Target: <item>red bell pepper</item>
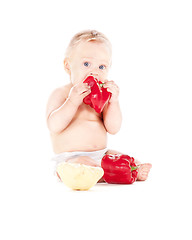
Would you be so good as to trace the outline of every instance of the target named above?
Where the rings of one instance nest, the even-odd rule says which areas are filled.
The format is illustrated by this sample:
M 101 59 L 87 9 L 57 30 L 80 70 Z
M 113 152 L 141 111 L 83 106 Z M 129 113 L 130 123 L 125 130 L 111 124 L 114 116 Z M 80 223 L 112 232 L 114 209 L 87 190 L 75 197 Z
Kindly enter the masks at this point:
M 103 110 L 106 103 L 107 103 L 111 96 L 111 93 L 106 90 L 108 89 L 104 88 L 103 87 L 104 83 L 98 80 L 92 76 L 88 76 L 84 81 L 84 83 L 87 83 L 91 88 L 91 92 L 89 95 L 84 98 L 83 102 L 88 105 L 89 105 L 93 108 L 94 108 L 96 112 L 101 113 Z
M 101 163 L 101 167 L 103 168 L 104 172 L 104 177 L 103 175 L 104 180 L 108 183 L 125 184 L 131 184 L 136 181 L 136 180 L 138 173 L 138 166 L 136 166 L 134 158 L 127 155 L 116 154 L 114 155 L 110 154 L 103 156 Z

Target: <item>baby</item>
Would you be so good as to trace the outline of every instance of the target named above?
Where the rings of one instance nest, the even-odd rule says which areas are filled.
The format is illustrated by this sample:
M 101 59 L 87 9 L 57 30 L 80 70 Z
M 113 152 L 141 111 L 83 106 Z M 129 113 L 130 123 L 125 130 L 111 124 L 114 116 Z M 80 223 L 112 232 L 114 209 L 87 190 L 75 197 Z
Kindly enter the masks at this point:
M 57 164 L 64 161 L 76 163 L 81 163 L 93 166 L 100 166 L 102 157 L 106 154 L 117 154 L 117 151 L 107 149 L 107 133 L 112 134 L 116 134 L 120 129 L 122 121 L 121 111 L 118 98 L 119 96 L 119 87 L 115 82 L 107 79 L 108 74 L 111 64 L 112 51 L 110 42 L 103 33 L 92 31 L 87 30 L 76 34 L 72 39 L 67 49 L 64 61 L 64 68 L 70 77 L 70 84 L 61 87 L 53 91 L 48 101 L 46 115 L 47 119 L 47 123 L 50 133 L 54 151 L 56 154 L 55 160 Z M 88 105 L 83 102 L 84 98 L 89 95 L 91 91 L 89 85 L 83 82 L 87 77 L 91 75 L 104 83 L 103 87 L 107 89 L 107 91 L 111 93 L 111 97 L 100 114 Z M 139 164 L 139 171 L 137 180 L 146 180 L 152 164 L 147 164 Z

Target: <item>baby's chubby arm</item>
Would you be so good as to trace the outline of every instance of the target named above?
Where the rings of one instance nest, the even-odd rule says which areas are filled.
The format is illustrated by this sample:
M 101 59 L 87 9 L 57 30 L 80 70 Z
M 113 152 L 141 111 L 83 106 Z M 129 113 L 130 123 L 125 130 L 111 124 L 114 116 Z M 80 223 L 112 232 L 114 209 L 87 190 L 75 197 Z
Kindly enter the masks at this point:
M 50 132 L 55 133 L 61 133 L 69 124 L 73 118 L 78 108 L 81 104 L 83 101 L 84 97 L 86 97 L 91 91 L 89 86 L 85 83 L 79 83 L 75 85 L 70 89 L 65 87 L 56 89 L 52 94 L 49 99 L 47 106 L 47 111 L 46 115 L 47 119 L 47 124 L 50 131 Z
M 106 130 L 111 134 L 116 134 L 120 129 L 122 121 L 122 115 L 120 107 L 118 98 L 119 96 L 119 87 L 113 82 L 115 81 L 107 81 L 104 85 L 103 87 L 107 88 L 108 93 L 109 92 L 111 92 L 112 95 L 108 103 L 104 109 L 103 112 L 103 119 Z

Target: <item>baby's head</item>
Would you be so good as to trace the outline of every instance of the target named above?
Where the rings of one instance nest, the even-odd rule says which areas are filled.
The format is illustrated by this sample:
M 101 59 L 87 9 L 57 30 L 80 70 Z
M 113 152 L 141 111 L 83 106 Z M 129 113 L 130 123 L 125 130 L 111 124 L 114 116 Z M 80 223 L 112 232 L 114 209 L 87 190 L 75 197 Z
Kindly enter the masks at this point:
M 69 44 L 66 51 L 66 55 L 64 61 L 64 67 L 67 72 L 70 76 L 72 83 L 75 84 L 82 81 L 89 75 L 93 75 L 97 78 L 102 81 L 106 79 L 107 77 L 111 62 L 112 53 L 111 44 L 104 34 L 101 33 L 94 30 L 87 30 L 76 34 L 72 39 Z

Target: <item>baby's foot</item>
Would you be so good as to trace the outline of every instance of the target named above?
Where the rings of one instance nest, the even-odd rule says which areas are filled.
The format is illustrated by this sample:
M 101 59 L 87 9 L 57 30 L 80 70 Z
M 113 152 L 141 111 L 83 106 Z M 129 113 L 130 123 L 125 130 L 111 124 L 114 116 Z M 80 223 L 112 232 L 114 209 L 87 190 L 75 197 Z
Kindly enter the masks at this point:
M 139 164 L 138 172 L 137 181 L 145 181 L 147 178 L 150 170 L 152 166 L 152 164 L 148 163 L 144 163 L 146 164 Z

